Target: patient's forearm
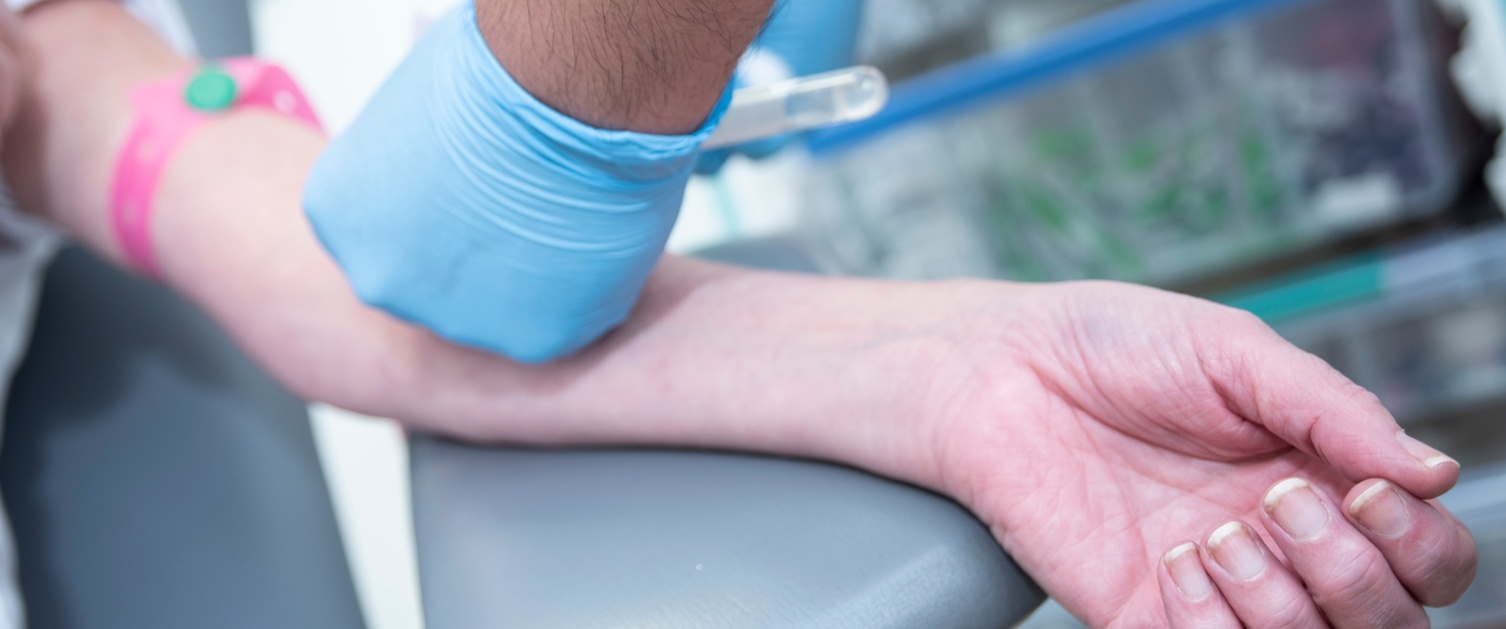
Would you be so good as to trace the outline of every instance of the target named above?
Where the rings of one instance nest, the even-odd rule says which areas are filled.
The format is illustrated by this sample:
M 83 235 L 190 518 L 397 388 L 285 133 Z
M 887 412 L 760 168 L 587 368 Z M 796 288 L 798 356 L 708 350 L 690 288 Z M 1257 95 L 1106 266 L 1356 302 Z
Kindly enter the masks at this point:
M 661 264 L 631 322 L 597 346 L 563 363 L 532 368 L 455 346 L 358 303 L 338 270 L 317 244 L 298 207 L 303 179 L 324 141 L 297 122 L 257 113 L 239 113 L 207 126 L 184 144 L 162 181 L 152 229 L 166 281 L 207 309 L 278 378 L 307 396 L 426 428 L 478 439 L 546 444 L 599 443 L 675 444 L 765 450 L 843 460 L 913 479 L 912 448 L 877 417 L 906 417 L 905 405 L 932 401 L 918 379 L 911 390 L 862 386 L 887 380 L 883 374 L 944 366 L 928 345 L 883 339 L 880 320 L 916 321 L 928 300 L 902 298 L 905 287 L 757 273 L 672 258 Z M 26 18 L 40 48 L 40 87 L 23 114 L 29 141 L 6 148 L 6 166 L 41 163 L 40 186 L 24 186 L 26 198 L 98 250 L 115 249 L 106 224 L 105 181 L 128 122 L 124 96 L 127 86 L 183 65 L 114 5 L 79 0 L 45 7 Z M 848 307 L 835 312 L 826 298 L 839 283 Z M 891 316 L 883 308 L 907 308 L 905 316 Z
M 583 354 L 552 365 L 529 368 L 486 353 L 458 347 L 360 304 L 314 239 L 298 208 L 299 188 L 320 144 L 281 120 L 248 117 L 213 128 L 191 145 L 181 161 L 186 167 L 170 175 L 167 202 L 158 210 L 164 265 L 174 285 L 211 311 L 273 372 L 307 396 L 420 427 L 478 440 L 549 444 L 666 444 L 761 450 L 867 464 L 891 475 L 915 478 L 898 426 L 880 425 L 879 418 L 916 416 L 927 391 L 843 387 L 842 383 L 883 382 L 886 375 L 941 361 L 920 344 L 869 342 L 882 336 L 872 322 L 885 319 L 880 307 L 921 300 L 894 300 L 898 289 L 843 282 L 850 299 L 870 304 L 835 313 L 820 306 L 832 280 L 757 273 L 669 257 L 661 264 L 629 324 Z M 918 406 L 913 414 L 895 412 L 907 403 Z M 203 184 L 218 172 L 220 185 Z M 851 311 L 874 316 L 854 321 Z
M 187 148 L 180 171 L 171 173 L 158 221 L 163 263 L 172 283 L 208 309 L 280 377 L 307 396 L 421 427 L 479 440 L 555 444 L 673 444 L 763 450 L 855 461 L 843 448 L 894 434 L 864 421 L 892 415 L 902 402 L 924 399 L 910 391 L 844 390 L 834 382 L 862 381 L 861 369 L 873 370 L 869 382 L 931 359 L 904 345 L 862 346 L 879 335 L 870 322 L 816 307 L 830 280 L 757 273 L 669 257 L 660 265 L 630 323 L 585 353 L 553 365 L 529 368 L 486 353 L 458 347 L 360 304 L 312 235 L 298 208 L 299 188 L 320 144 L 282 120 L 246 117 L 210 129 Z M 844 283 L 853 299 L 871 298 L 870 313 L 886 302 L 876 287 Z M 861 449 L 869 455 L 892 444 L 864 443 Z
M 571 116 L 600 127 L 666 134 L 687 133 L 700 126 L 718 99 L 740 57 L 768 17 L 773 0 L 476 0 L 478 23 L 493 52 L 517 80 L 542 101 Z

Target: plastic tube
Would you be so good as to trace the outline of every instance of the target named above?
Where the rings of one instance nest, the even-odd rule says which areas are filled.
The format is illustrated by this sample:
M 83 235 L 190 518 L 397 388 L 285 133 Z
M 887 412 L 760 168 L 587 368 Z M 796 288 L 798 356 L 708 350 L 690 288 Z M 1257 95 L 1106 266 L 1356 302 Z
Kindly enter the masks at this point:
M 723 148 L 780 135 L 865 119 L 879 112 L 887 102 L 889 93 L 888 82 L 878 69 L 866 65 L 736 91 L 716 132 L 702 146 L 707 149 Z

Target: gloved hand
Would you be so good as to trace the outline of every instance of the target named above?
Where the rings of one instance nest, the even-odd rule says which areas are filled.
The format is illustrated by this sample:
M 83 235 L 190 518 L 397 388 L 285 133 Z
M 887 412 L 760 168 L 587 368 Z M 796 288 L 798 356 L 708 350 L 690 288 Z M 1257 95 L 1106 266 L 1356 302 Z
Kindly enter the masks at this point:
M 473 5 L 468 2 L 439 20 L 378 93 L 351 128 L 329 146 L 312 171 L 304 192 L 304 208 L 321 242 L 341 266 L 363 302 L 425 327 L 452 341 L 493 351 L 523 362 L 543 362 L 577 351 L 624 321 L 662 252 L 678 213 L 699 146 L 714 129 L 727 98 L 698 133 L 681 137 L 594 129 L 557 112 L 530 96 L 497 62 L 477 27 Z
M 750 49 L 734 79 L 736 88 L 755 87 L 790 78 L 810 75 L 839 69 L 852 65 L 864 0 L 780 0 L 775 6 L 770 22 Z M 759 160 L 777 153 L 789 144 L 790 136 L 783 136 L 704 153 L 696 165 L 697 174 L 715 174 L 734 153 Z

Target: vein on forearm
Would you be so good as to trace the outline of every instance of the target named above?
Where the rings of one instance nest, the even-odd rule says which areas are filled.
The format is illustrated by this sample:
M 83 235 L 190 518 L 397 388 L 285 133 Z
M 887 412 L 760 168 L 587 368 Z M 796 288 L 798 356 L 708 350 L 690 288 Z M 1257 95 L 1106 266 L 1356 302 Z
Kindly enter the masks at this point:
M 519 83 L 549 106 L 593 126 L 653 133 L 686 133 L 700 126 L 715 104 L 743 52 L 767 19 L 774 0 L 477 0 L 477 21 L 492 51 Z

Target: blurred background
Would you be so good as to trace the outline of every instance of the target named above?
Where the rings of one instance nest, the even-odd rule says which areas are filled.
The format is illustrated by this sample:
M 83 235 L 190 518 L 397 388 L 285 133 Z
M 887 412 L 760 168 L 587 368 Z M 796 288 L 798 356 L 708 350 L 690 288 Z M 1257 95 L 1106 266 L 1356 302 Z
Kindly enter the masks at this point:
M 1439 627 L 1506 627 L 1506 216 L 1506 172 L 1493 166 L 1506 86 L 1506 4 L 1485 0 L 869 0 L 859 56 L 895 81 L 894 101 L 874 120 L 810 135 L 804 147 L 758 162 L 735 158 L 719 175 L 694 182 L 671 248 L 686 253 L 731 242 L 800 247 L 836 273 L 910 279 L 974 276 L 1033 282 L 1101 278 L 1150 284 L 1247 308 L 1381 397 L 1410 431 L 1461 459 L 1466 481 L 1445 501 L 1473 528 L 1482 553 L 1480 577 L 1464 603 L 1434 615 Z M 333 131 L 343 128 L 432 18 L 454 4 L 448 0 L 183 0 L 206 56 L 257 52 L 286 64 L 301 81 Z M 374 629 L 413 629 L 420 626 L 403 437 L 394 426 L 316 408 L 316 431 L 365 613 Z M 1048 605 L 1027 627 L 1074 627 L 1070 617 Z

